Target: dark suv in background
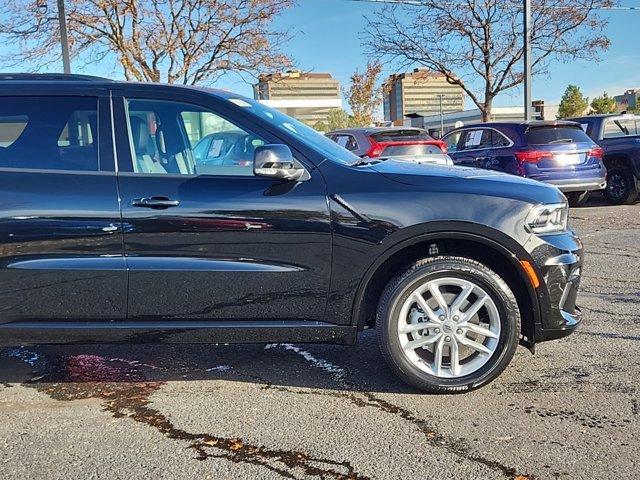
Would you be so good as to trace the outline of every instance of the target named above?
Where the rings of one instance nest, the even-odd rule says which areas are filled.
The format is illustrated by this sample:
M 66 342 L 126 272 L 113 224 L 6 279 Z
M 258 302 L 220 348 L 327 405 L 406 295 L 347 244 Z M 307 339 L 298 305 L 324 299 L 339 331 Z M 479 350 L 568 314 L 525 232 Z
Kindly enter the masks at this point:
M 595 115 L 570 119 L 580 124 L 590 138 L 600 145 L 604 150 L 603 162 L 607 169 L 607 187 L 604 193 L 607 200 L 614 204 L 633 204 L 636 200 L 640 191 L 640 116 L 628 114 L 617 114 L 613 115 Z
M 576 122 L 558 122 L 485 123 L 468 126 L 453 130 L 442 137 L 447 145 L 448 152 L 456 165 L 469 166 L 500 171 L 552 184 L 558 187 L 567 197 L 571 206 L 580 206 L 586 202 L 590 191 L 605 189 L 606 181 L 606 170 L 602 162 L 603 150 L 589 138 Z
M 5 344 L 117 342 L 213 343 L 218 342 L 356 342 L 358 332 L 375 326 L 384 357 L 403 379 L 422 390 L 456 392 L 480 387 L 498 376 L 509 363 L 519 342 L 531 349 L 536 343 L 568 335 L 580 323 L 580 313 L 575 304 L 583 260 L 582 244 L 567 225 L 567 203 L 556 187 L 501 173 L 358 157 L 302 123 L 255 101 L 228 92 L 191 87 L 117 82 L 83 76 L 7 74 L 0 77 L 0 341 Z M 203 139 L 207 142 L 208 154 L 194 151 Z

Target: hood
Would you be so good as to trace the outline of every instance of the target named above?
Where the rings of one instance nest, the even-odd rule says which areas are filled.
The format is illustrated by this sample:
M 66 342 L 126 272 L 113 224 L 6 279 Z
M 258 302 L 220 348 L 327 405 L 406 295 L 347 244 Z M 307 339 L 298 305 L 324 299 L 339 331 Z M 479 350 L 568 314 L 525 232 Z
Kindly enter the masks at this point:
M 535 204 L 544 203 L 557 203 L 566 201 L 564 195 L 554 186 L 529 179 L 494 171 L 465 167 L 416 163 L 410 162 L 396 161 L 391 159 L 386 161 L 367 165 L 372 169 L 383 175 L 392 181 L 408 185 L 423 186 L 434 191 L 446 191 L 450 192 L 482 194 L 516 199 Z

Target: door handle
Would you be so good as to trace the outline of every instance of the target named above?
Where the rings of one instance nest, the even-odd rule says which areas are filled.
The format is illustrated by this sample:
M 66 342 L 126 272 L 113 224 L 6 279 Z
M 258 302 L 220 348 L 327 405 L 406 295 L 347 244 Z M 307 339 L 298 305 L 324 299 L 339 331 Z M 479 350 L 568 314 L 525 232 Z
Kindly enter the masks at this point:
M 165 209 L 178 206 L 181 203 L 177 200 L 172 200 L 167 197 L 153 196 L 155 197 L 132 199 L 132 206 L 137 207 L 156 209 Z

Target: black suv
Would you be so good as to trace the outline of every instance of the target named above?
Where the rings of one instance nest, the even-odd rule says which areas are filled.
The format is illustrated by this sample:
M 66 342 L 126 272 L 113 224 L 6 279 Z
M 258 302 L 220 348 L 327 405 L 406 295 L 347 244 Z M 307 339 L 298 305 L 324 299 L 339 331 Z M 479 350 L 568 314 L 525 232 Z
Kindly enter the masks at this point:
M 375 326 L 384 357 L 403 379 L 422 390 L 458 392 L 478 387 L 497 377 L 511 359 L 519 342 L 533 350 L 535 343 L 568 335 L 581 320 L 575 302 L 582 265 L 582 245 L 567 225 L 567 201 L 555 187 L 500 173 L 466 168 L 433 166 L 393 160 L 361 159 L 310 128 L 277 111 L 232 93 L 198 88 L 117 82 L 91 77 L 52 75 L 1 75 L 0 80 L 0 340 L 5 344 L 115 342 L 336 342 L 354 345 L 361 330 Z M 192 152 L 200 140 L 208 137 L 207 152 L 197 156 Z
M 588 136 L 601 146 L 604 150 L 603 162 L 607 169 L 607 186 L 604 192 L 606 199 L 612 204 L 633 204 L 637 199 L 640 189 L 640 116 L 631 114 L 610 114 L 608 115 L 593 115 L 571 119 L 573 121 L 580 123 Z

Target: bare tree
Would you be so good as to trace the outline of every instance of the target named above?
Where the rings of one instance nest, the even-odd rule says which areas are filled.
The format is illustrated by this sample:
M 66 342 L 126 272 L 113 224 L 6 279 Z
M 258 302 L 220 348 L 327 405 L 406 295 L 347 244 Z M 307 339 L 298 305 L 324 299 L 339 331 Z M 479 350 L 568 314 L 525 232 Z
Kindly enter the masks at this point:
M 291 59 L 279 50 L 290 37 L 289 33 L 276 30 L 272 27 L 272 20 L 293 4 L 295 0 L 66 0 L 69 35 L 72 55 L 79 62 L 88 65 L 112 59 L 120 64 L 126 78 L 132 80 L 190 84 L 211 81 L 228 72 L 254 75 L 261 71 L 291 67 Z M 15 51 L 1 59 L 5 65 L 23 65 L 36 69 L 49 66 L 60 59 L 56 0 L 14 0 L 5 4 L 0 12 L 0 37 Z
M 481 111 L 484 122 L 490 119 L 493 100 L 501 92 L 514 88 L 523 82 L 523 69 L 522 0 L 462 0 L 454 2 L 438 0 L 424 0 L 418 5 L 387 5 L 367 18 L 367 26 L 364 35 L 368 53 L 373 57 L 394 61 L 402 68 L 419 65 L 443 74 L 451 85 L 459 85 Z M 609 47 L 610 41 L 604 33 L 607 22 L 597 14 L 596 9 L 613 5 L 616 0 L 532 0 L 532 71 L 538 75 L 548 73 L 549 62 L 553 59 L 563 61 L 582 59 L 596 60 L 599 53 Z
M 368 62 L 364 73 L 357 71 L 351 76 L 351 83 L 349 88 L 346 92 L 347 99 L 353 113 L 353 122 L 358 125 L 363 126 L 367 126 L 372 124 L 374 120 L 374 110 L 382 103 L 381 88 L 379 84 L 379 77 L 382 71 L 382 65 L 379 61 Z

